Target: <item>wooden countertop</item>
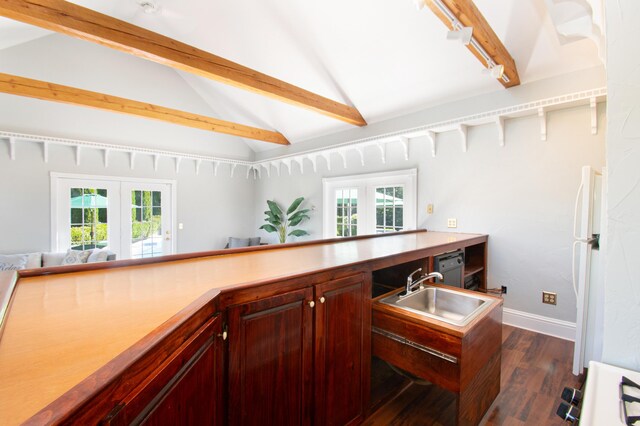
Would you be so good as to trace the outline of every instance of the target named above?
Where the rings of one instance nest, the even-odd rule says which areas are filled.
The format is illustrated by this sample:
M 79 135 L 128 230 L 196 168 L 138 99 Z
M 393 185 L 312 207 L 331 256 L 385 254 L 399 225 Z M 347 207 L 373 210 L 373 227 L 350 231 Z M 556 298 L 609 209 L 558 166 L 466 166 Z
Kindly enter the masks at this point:
M 344 266 L 386 259 L 400 254 L 441 247 L 446 251 L 446 246 L 487 237 L 476 234 L 460 234 L 429 232 L 420 232 L 344 241 L 321 242 L 309 245 L 276 247 L 270 249 L 108 269 L 19 278 L 0 342 L 0 424 L 20 423 L 63 394 L 207 292 L 264 283 Z

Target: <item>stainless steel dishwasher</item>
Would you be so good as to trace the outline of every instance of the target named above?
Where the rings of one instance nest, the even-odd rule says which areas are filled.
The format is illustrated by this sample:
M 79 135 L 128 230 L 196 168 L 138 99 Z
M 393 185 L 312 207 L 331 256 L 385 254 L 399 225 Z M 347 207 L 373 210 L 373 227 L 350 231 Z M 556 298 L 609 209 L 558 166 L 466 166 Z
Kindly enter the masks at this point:
M 463 287 L 464 254 L 462 250 L 460 250 L 453 252 L 445 253 L 434 257 L 434 271 L 439 272 L 443 275 L 443 280 L 437 280 L 436 282 L 457 287 Z

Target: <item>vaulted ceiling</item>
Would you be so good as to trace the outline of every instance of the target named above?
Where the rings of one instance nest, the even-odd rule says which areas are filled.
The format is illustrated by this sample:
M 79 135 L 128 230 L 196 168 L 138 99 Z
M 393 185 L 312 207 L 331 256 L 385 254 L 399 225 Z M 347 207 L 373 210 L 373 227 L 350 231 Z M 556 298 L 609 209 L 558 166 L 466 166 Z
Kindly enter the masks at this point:
M 292 0 L 156 0 L 160 10 L 151 14 L 144 13 L 137 0 L 78 0 L 73 2 L 170 37 L 223 57 L 339 102 L 356 107 L 369 124 L 449 101 L 504 89 L 496 80 L 481 72 L 483 67 L 460 43 L 446 40 L 446 27 L 427 9 L 417 10 L 412 0 L 327 0 L 320 2 Z M 529 82 L 599 65 L 598 53 L 594 44 L 585 39 L 569 42 L 559 39 L 544 0 L 475 0 L 476 4 L 515 60 L 522 84 Z M 252 126 L 279 131 L 293 144 L 306 140 L 352 128 L 349 124 L 306 110 L 181 71 L 169 71 L 199 95 L 214 117 Z M 37 38 L 51 36 L 51 32 L 0 17 L 0 49 L 7 49 Z M 79 72 L 76 81 L 51 81 L 99 91 L 101 82 Z M 251 150 L 260 151 L 272 148 L 270 144 L 245 139 Z M 157 91 L 170 90 L 176 84 L 158 85 Z M 130 99 L 145 101 L 131 93 Z M 69 39 L 70 48 L 79 42 Z M 47 79 L 45 75 L 27 77 Z M 166 96 L 181 97 L 178 92 Z M 127 93 L 113 93 L 123 97 Z

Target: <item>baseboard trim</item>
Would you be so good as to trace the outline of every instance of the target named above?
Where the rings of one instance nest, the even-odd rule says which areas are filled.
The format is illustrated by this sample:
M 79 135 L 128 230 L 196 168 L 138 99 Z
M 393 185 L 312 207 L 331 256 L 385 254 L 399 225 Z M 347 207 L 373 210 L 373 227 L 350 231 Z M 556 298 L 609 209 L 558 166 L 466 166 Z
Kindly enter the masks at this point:
M 503 323 L 512 326 L 571 341 L 575 341 L 575 331 L 576 327 L 575 323 L 556 319 L 507 308 L 503 308 Z

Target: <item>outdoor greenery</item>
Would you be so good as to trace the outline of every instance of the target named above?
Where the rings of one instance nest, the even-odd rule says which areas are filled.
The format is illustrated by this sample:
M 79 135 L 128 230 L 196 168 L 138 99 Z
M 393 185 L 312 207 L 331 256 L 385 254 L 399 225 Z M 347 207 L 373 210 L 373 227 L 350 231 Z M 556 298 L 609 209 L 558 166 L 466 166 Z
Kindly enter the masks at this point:
M 349 216 L 342 216 L 338 213 L 337 220 L 337 236 L 357 236 L 357 213 L 354 213 Z M 341 211 L 340 207 L 338 210 Z
M 103 189 L 87 188 L 72 188 L 70 193 L 71 197 L 71 244 L 78 248 L 85 249 L 99 247 L 105 247 L 107 244 L 107 213 L 106 204 L 103 205 L 99 200 L 106 200 L 107 191 Z
M 155 234 L 161 229 L 161 192 L 157 191 L 132 191 L 132 241 L 137 241 L 146 239 Z
M 71 199 L 71 244 L 75 249 L 101 248 L 107 246 L 108 242 L 107 209 L 107 190 L 91 188 L 72 188 L 70 193 Z M 161 228 L 161 191 L 132 191 L 132 238 L 134 242 L 146 239 L 158 233 Z
M 265 221 L 268 222 L 259 228 L 271 233 L 276 232 L 278 233 L 280 243 L 285 243 L 288 236 L 300 236 L 309 235 L 307 231 L 299 229 L 294 229 L 288 232 L 288 230 L 298 225 L 306 219 L 310 219 L 310 216 L 308 215 L 309 209 L 299 209 L 305 197 L 298 197 L 288 208 L 285 214 L 275 201 L 267 200 L 268 209 L 264 212 L 266 216 Z

